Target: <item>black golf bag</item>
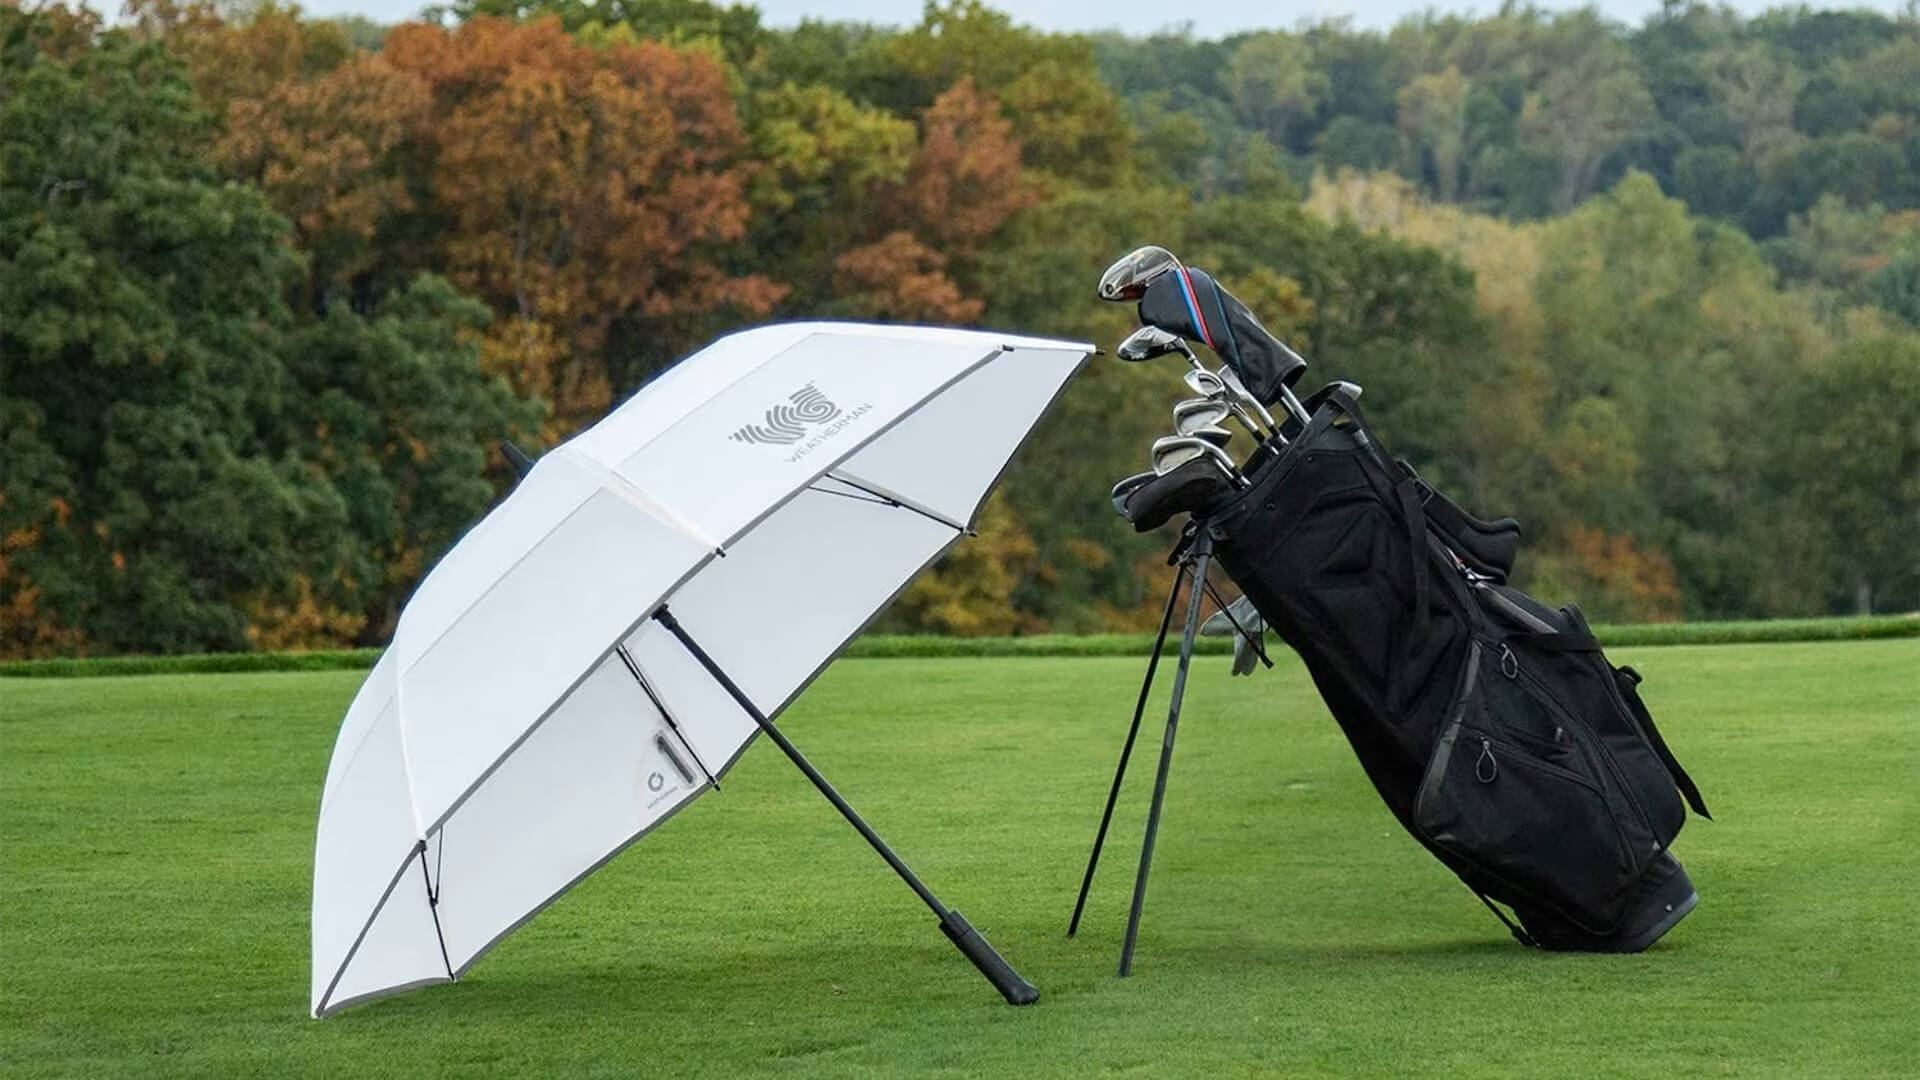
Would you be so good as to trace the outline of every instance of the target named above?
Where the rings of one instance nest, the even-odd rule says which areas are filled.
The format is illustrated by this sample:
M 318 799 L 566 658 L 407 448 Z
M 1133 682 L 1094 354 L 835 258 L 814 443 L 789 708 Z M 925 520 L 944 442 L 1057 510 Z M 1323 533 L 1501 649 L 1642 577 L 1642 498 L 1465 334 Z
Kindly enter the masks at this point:
M 1637 693 L 1638 674 L 1609 664 L 1576 606 L 1552 610 L 1505 584 L 1518 547 L 1519 527 L 1510 520 L 1483 523 L 1462 511 L 1389 456 L 1365 424 L 1348 387 L 1336 383 L 1304 403 L 1310 421 L 1286 444 L 1262 452 L 1247 487 L 1195 514 L 1197 527 L 1210 530 L 1216 558 L 1270 625 L 1300 656 L 1372 782 L 1401 824 L 1470 887 L 1523 943 L 1550 949 L 1639 951 L 1676 924 L 1698 900 L 1687 874 L 1667 850 L 1684 823 L 1686 804 L 1708 816 L 1696 787 L 1668 749 Z M 1517 927 L 1493 902 L 1512 908 Z

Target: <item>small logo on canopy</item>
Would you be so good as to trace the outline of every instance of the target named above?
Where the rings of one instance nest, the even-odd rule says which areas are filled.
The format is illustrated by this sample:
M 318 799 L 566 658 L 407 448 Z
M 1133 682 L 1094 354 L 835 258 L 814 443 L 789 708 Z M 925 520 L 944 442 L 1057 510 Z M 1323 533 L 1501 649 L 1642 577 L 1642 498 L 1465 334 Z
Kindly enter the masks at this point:
M 765 424 L 750 423 L 739 428 L 729 437 L 734 441 L 750 444 L 793 444 L 806 437 L 809 426 L 828 423 L 841 415 L 841 410 L 810 382 L 789 395 L 788 400 L 765 411 Z

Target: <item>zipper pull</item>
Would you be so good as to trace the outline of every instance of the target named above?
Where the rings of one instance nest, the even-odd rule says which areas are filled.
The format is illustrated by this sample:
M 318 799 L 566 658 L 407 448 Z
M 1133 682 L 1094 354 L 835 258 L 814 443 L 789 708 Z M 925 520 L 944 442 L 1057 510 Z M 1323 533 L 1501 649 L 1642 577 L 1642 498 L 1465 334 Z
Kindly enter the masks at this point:
M 1517 658 L 1508 645 L 1503 643 L 1500 656 L 1500 667 L 1503 675 L 1510 680 L 1517 678 L 1518 669 Z
M 1496 778 L 1498 773 L 1498 763 L 1492 752 L 1490 741 L 1486 737 L 1481 738 L 1482 750 L 1475 763 L 1475 779 L 1484 784 L 1493 782 Z

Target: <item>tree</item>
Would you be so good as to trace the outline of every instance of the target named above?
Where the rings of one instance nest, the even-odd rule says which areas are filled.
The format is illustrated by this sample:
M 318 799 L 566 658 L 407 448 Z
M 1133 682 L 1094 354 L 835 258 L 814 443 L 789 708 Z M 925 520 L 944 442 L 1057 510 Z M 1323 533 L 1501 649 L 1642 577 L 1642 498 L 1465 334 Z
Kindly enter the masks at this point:
M 1870 283 L 1875 301 L 1884 309 L 1905 321 L 1909 327 L 1920 330 L 1920 236 L 1916 236 L 1915 241 L 1889 259 L 1887 265 L 1874 275 Z
M 284 225 L 254 193 L 222 185 L 188 155 L 202 126 L 186 77 L 161 48 L 114 30 L 64 64 L 38 52 L 31 39 L 47 25 L 40 15 L 0 8 L 0 39 L 20 43 L 0 70 L 0 127 L 8 132 L 0 193 L 0 404 L 7 421 L 0 607 L 10 610 L 8 655 L 79 648 L 180 650 L 245 647 L 246 622 L 238 598 L 275 588 L 294 566 L 315 570 L 337 561 L 341 533 L 339 502 L 276 444 L 270 420 L 285 386 L 272 352 L 281 286 L 296 264 L 282 241 Z
M 257 192 L 223 181 L 197 157 L 209 130 L 183 66 L 160 44 L 117 29 L 60 56 L 40 46 L 57 38 L 63 13 L 0 8 L 0 124 L 9 134 L 0 171 L 0 516 L 0 655 L 96 651 L 184 651 L 352 643 L 381 623 L 429 559 L 490 497 L 483 447 L 531 419 L 500 385 L 479 375 L 468 335 L 476 309 L 441 284 L 421 283 L 371 326 L 341 307 L 316 327 L 297 328 L 282 293 L 299 272 L 287 225 Z
M 1796 570 L 1819 575 L 1832 610 L 1909 611 L 1920 605 L 1920 560 L 1915 557 L 1913 538 L 1920 533 L 1920 341 L 1910 338 L 1864 341 L 1837 352 L 1829 363 L 1808 375 L 1794 405 L 1782 401 L 1775 458 L 1782 490 L 1792 492 L 1792 518 L 1812 528 L 1821 539 L 1817 560 Z M 1807 400 L 1824 403 L 1818 410 L 1796 406 Z
M 1297 127 L 1314 113 L 1331 89 L 1327 76 L 1316 68 L 1311 50 L 1302 38 L 1284 33 L 1261 33 L 1245 39 L 1236 49 L 1221 79 L 1242 120 L 1281 150 L 1295 149 L 1291 138 Z
M 295 244 L 309 255 L 306 292 L 309 306 L 322 311 L 333 296 L 370 303 L 364 289 L 355 290 L 354 283 L 379 265 L 377 234 L 398 215 L 415 208 L 401 159 L 420 134 L 427 119 L 428 97 L 425 85 L 411 74 L 397 71 L 378 56 L 360 55 L 315 78 L 282 80 L 258 97 L 237 97 L 228 101 L 221 134 L 208 156 L 224 173 L 256 185 L 293 224 Z
M 1808 81 L 1805 74 L 1789 62 L 1782 60 L 1762 45 L 1752 44 L 1738 48 L 1728 47 L 1709 52 L 1702 59 L 1708 88 L 1716 104 L 1727 113 L 1736 129 L 1743 155 L 1749 165 L 1784 149 L 1790 149 L 1798 137 L 1794 127 L 1794 107 Z
M 1522 123 L 1533 139 L 1552 150 L 1559 176 L 1550 204 L 1556 213 L 1565 213 L 1594 190 L 1606 160 L 1653 117 L 1652 99 L 1636 74 L 1604 50 L 1582 56 L 1577 64 L 1550 72 L 1538 93 L 1529 96 Z
M 520 25 L 478 16 L 451 32 L 424 25 L 400 26 L 390 36 L 383 56 L 395 69 L 421 79 L 433 97 L 434 121 L 424 134 L 422 182 L 446 224 L 438 247 L 449 278 L 484 299 L 503 320 L 496 357 L 509 359 L 520 391 L 552 401 L 556 428 L 565 431 L 601 414 L 611 401 L 617 373 L 631 378 L 657 369 L 695 344 L 672 332 L 634 333 L 634 326 L 661 325 L 726 308 L 753 315 L 768 312 L 784 290 L 761 275 L 731 273 L 726 258 L 748 225 L 747 174 L 740 160 L 746 146 L 720 65 L 704 54 L 649 42 L 592 48 L 568 36 L 554 18 Z M 600 352 L 622 323 L 629 341 L 651 341 L 634 370 L 615 372 Z
M 1742 167 L 1739 150 L 1728 146 L 1689 147 L 1678 155 L 1674 164 L 1674 191 L 1692 210 L 1703 215 L 1732 219 L 1749 203 L 1755 186 L 1750 170 Z
M 549 17 L 558 19 L 568 31 L 602 32 L 623 27 L 635 38 L 682 46 L 715 42 L 728 62 L 740 67 L 754 62 L 769 43 L 770 33 L 761 26 L 759 10 L 750 5 L 715 4 L 704 0 L 456 0 L 443 8 L 430 8 L 428 14 L 438 20 L 450 16 L 460 23 L 486 17 L 517 21 L 533 21 Z
M 1477 149 L 1477 134 L 1468 128 L 1468 103 L 1471 86 L 1458 67 L 1450 66 L 1442 72 L 1417 78 L 1399 90 L 1399 129 L 1417 157 L 1423 149 L 1431 160 L 1438 198 L 1443 202 L 1456 202 L 1464 180 L 1464 168 Z
M 514 438 L 529 446 L 542 416 L 538 405 L 515 398 L 503 380 L 481 374 L 479 336 L 490 318 L 486 307 L 433 275 L 423 275 L 384 296 L 365 316 L 339 307 L 288 334 L 282 350 L 289 379 L 287 409 L 298 420 L 292 450 L 340 494 L 355 541 L 340 572 L 323 590 L 358 618 L 361 629 L 350 640 L 387 641 L 402 602 L 420 576 L 465 530 L 495 494 L 487 475 L 499 439 Z M 257 626 L 249 632 L 263 648 L 337 643 L 330 641 L 271 639 L 275 628 Z

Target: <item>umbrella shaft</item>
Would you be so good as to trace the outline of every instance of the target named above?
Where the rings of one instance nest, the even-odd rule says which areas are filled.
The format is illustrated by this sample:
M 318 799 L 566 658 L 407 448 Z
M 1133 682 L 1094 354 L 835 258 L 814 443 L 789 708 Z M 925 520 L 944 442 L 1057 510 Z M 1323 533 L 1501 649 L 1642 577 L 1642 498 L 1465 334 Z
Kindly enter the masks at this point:
M 755 722 L 763 731 L 926 904 L 935 914 L 944 920 L 948 917 L 948 910 L 931 891 L 895 853 L 726 673 L 689 635 L 669 610 L 663 608 L 653 617 L 676 638 L 689 653 Z

